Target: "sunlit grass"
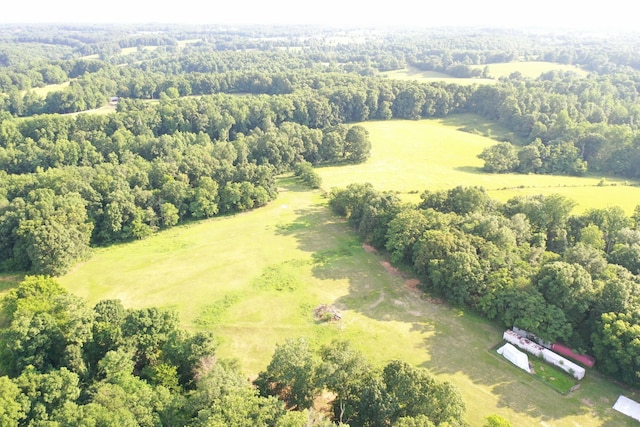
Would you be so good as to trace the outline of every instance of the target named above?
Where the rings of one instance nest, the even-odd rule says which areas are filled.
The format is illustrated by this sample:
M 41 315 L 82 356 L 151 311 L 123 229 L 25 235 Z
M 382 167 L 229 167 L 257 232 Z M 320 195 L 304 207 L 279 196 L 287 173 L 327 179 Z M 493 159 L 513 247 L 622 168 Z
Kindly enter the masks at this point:
M 436 82 L 453 83 L 462 85 L 479 84 L 491 84 L 495 83 L 495 80 L 482 78 L 457 78 L 444 73 L 433 71 L 422 71 L 414 67 L 410 67 L 402 69 L 389 71 L 380 74 L 384 77 L 399 80 L 417 81 L 424 82 Z
M 361 123 L 369 130 L 372 147 L 370 160 L 362 164 L 326 167 L 318 169 L 325 190 L 346 185 L 353 182 L 370 182 L 379 190 L 396 191 L 404 200 L 419 202 L 419 194 L 425 190 L 441 190 L 461 185 L 465 186 L 476 185 L 487 189 L 491 197 L 504 201 L 516 195 L 527 195 L 560 193 L 577 202 L 576 212 L 615 205 L 621 206 L 629 215 L 640 202 L 640 187 L 637 182 L 611 177 L 605 179 L 606 186 L 599 186 L 603 176 L 576 177 L 549 175 L 500 174 L 487 174 L 482 171 L 483 161 L 476 156 L 485 148 L 498 142 L 483 135 L 504 136 L 507 131 L 474 115 L 461 115 L 440 119 L 409 121 L 398 120 Z M 476 129 L 476 133 L 462 131 L 462 127 Z
M 179 47 L 184 47 L 189 44 L 193 44 L 197 43 L 201 41 L 201 39 L 188 39 L 184 40 L 180 40 L 177 42 Z
M 117 109 L 116 105 L 108 104 L 101 107 L 94 109 L 73 113 L 69 113 L 68 115 L 72 116 L 76 116 L 80 114 L 93 114 L 104 115 L 114 113 L 118 110 Z
M 323 193 L 302 188 L 289 177 L 279 178 L 280 196 L 266 207 L 237 215 L 190 223 L 158 233 L 148 239 L 96 250 L 93 257 L 59 279 L 67 289 L 94 304 L 101 299 L 118 298 L 128 307 L 164 306 L 178 310 L 185 328 L 211 330 L 220 338 L 219 357 L 236 358 L 248 377 L 256 374 L 267 366 L 276 345 L 291 337 L 306 336 L 315 347 L 337 338 L 348 340 L 378 367 L 395 358 L 426 368 L 440 379 L 450 380 L 460 389 L 467 406 L 467 420 L 472 426 L 482 425 L 486 416 L 495 413 L 510 419 L 514 426 L 542 425 L 557 426 L 631 426 L 636 422 L 610 409 L 621 392 L 637 400 L 633 393 L 589 371 L 578 391 L 562 396 L 524 372 L 510 369 L 489 351 L 501 341 L 503 329 L 469 312 L 448 306 L 414 290 L 409 279 L 390 267 L 384 255 L 365 251 L 348 224 L 328 211 Z M 363 124 L 369 129 L 373 143 L 372 157 L 366 164 L 318 169 L 327 183 L 342 187 L 351 182 L 372 181 L 378 189 L 400 190 L 403 196 L 418 197 L 414 190 L 447 188 L 453 185 L 485 185 L 497 193 L 520 182 L 546 188 L 565 181 L 597 186 L 598 178 L 583 178 L 487 175 L 480 172 L 481 161 L 474 156 L 495 141 L 481 135 L 505 131 L 474 116 L 461 116 L 440 120 L 372 122 Z M 330 304 L 342 311 L 342 321 L 319 324 L 313 317 L 313 309 L 320 304 Z M 457 130 L 461 121 L 478 129 L 478 135 Z M 603 187 L 608 190 L 628 187 Z
M 121 50 L 121 54 L 123 55 L 127 55 L 135 53 L 139 51 L 139 50 L 148 51 L 152 51 L 156 50 L 159 46 L 133 46 L 135 47 L 130 47 L 122 48 Z
M 498 63 L 483 65 L 477 65 L 473 67 L 481 69 L 488 67 L 488 73 L 489 77 L 497 79 L 501 77 L 508 77 L 515 72 L 520 72 L 524 77 L 535 78 L 546 72 L 553 71 L 568 71 L 573 72 L 581 76 L 586 76 L 588 72 L 574 65 L 554 63 L 555 62 L 533 61 L 521 61 L 517 62 Z
M 30 90 L 40 97 L 45 98 L 47 94 L 51 92 L 63 90 L 70 85 L 70 81 L 69 81 L 58 84 L 53 84 L 40 87 L 33 88 Z
M 179 310 L 184 327 L 211 330 L 221 339 L 218 356 L 237 359 L 248 377 L 266 368 L 276 344 L 290 337 L 306 336 L 315 347 L 337 339 L 347 339 L 374 364 L 380 366 L 395 358 L 426 368 L 440 379 L 450 380 L 460 389 L 467 406 L 467 421 L 472 425 L 482 425 L 486 416 L 495 413 L 505 416 L 515 425 L 598 426 L 609 422 L 622 426 L 634 424 L 609 408 L 621 392 L 619 387 L 589 373 L 578 392 L 563 397 L 531 376 L 506 369 L 503 361 L 489 353 L 501 341 L 502 329 L 477 316 L 427 297 L 414 289 L 408 277 L 391 268 L 383 255 L 365 251 L 347 224 L 330 212 L 321 193 L 302 189 L 289 178 L 280 178 L 280 197 L 267 206 L 247 213 L 192 223 L 162 232 L 145 240 L 98 250 L 91 259 L 59 280 L 72 292 L 88 299 L 91 304 L 105 298 L 120 298 L 127 307 L 163 306 Z M 320 304 L 331 304 L 342 312 L 342 320 L 323 324 L 313 319 L 313 310 Z

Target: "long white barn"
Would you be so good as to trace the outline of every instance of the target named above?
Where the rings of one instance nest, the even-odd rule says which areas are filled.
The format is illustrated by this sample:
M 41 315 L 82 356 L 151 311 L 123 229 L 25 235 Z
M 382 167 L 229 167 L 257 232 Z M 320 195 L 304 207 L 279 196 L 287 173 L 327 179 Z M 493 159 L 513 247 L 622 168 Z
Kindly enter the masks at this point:
M 584 376 L 586 372 L 584 368 L 526 338 L 525 338 L 510 330 L 506 330 L 503 334 L 503 339 L 508 342 L 538 357 L 542 357 L 544 360 L 568 373 L 580 381 Z

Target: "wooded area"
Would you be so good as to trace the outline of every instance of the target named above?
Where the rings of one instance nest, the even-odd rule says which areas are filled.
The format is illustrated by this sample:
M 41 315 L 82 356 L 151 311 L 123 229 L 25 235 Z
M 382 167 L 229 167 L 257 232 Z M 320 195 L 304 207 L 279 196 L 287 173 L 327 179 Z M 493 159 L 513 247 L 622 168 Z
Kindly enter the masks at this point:
M 468 306 L 490 319 L 495 319 L 507 326 L 524 329 L 549 342 L 562 341 L 584 352 L 595 355 L 600 370 L 631 385 L 637 385 L 640 367 L 635 357 L 639 323 L 638 279 L 640 254 L 640 209 L 630 218 L 619 208 L 592 209 L 581 215 L 570 215 L 573 201 L 558 195 L 514 198 L 503 204 L 490 199 L 482 188 L 458 187 L 444 191 L 426 191 L 421 194 L 422 201 L 417 207 L 403 203 L 394 194 L 377 192 L 370 184 L 353 184 L 344 189 L 334 189 L 330 196 L 330 204 L 336 213 L 346 216 L 365 242 L 388 251 L 395 262 L 409 264 L 421 279 L 425 291 L 438 293 L 457 306 Z
M 277 197 L 275 176 L 291 170 L 312 189 L 322 186 L 314 166 L 365 162 L 372 147 L 362 121 L 442 117 L 470 112 L 505 127 L 510 133 L 480 155 L 487 173 L 583 175 L 594 174 L 640 179 L 640 39 L 627 35 L 557 35 L 500 30 L 344 31 L 321 28 L 246 28 L 170 26 L 5 26 L 0 27 L 0 271 L 60 275 L 90 255 L 91 248 L 143 238 L 183 222 L 260 208 Z M 97 425 L 326 425 L 343 422 L 353 425 L 464 425 L 464 404 L 456 388 L 398 360 L 376 370 L 343 341 L 314 350 L 303 340 L 281 343 L 253 389 L 231 362 L 215 362 L 215 339 L 209 334 L 180 331 L 175 313 L 154 309 L 127 310 L 119 301 L 102 301 L 92 309 L 45 276 L 31 276 L 2 300 L 0 327 L 0 425 L 80 425 L 81 418 Z M 596 355 L 599 370 L 634 387 L 640 384 L 639 340 L 640 206 L 631 217 L 615 206 L 572 215 L 573 202 L 561 196 L 516 197 L 503 204 L 489 198 L 483 188 L 468 186 L 439 191 L 424 188 L 419 205 L 405 203 L 393 192 L 379 192 L 366 183 L 331 190 L 328 201 L 336 213 L 347 217 L 364 241 L 389 253 L 394 263 L 410 265 L 423 282 L 424 290 L 503 323 Z M 541 61 L 577 66 L 587 74 L 553 70 L 531 79 L 517 71 L 486 84 L 491 63 Z M 392 80 L 383 73 L 404 68 L 442 72 L 466 84 Z M 331 421 L 309 408 L 323 389 L 334 393 Z

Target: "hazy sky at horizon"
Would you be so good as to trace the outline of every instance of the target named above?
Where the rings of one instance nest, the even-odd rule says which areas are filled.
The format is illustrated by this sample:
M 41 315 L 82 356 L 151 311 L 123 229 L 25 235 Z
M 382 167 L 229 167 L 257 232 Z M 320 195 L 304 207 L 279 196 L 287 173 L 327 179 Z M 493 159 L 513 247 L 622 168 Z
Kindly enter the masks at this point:
M 113 0 L 106 2 L 89 2 L 82 0 L 42 0 L 20 1 L 5 0 L 11 2 L 0 9 L 0 23 L 142 23 L 146 22 L 216 24 L 312 24 L 369 26 L 373 25 L 442 26 L 480 26 L 569 28 L 594 29 L 598 28 L 619 29 L 636 29 L 636 14 L 631 2 L 620 0 L 592 3 L 556 0 L 539 0 L 535 2 L 515 2 L 511 0 L 464 0 L 435 2 L 408 0 L 325 0 L 318 2 L 286 0 L 251 0 L 221 1 L 184 0 L 173 2 L 142 0 Z

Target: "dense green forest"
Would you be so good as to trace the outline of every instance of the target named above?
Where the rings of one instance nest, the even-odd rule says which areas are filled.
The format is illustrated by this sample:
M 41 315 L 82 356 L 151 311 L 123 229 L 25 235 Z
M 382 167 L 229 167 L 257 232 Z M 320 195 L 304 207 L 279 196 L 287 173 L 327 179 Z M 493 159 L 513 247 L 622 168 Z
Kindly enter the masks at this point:
M 4 27 L 0 71 L 0 156 L 2 211 L 0 246 L 3 269 L 61 274 L 90 247 L 139 237 L 189 218 L 200 218 L 258 207 L 275 198 L 273 176 L 303 161 L 313 164 L 364 161 L 370 146 L 365 131 L 345 123 L 396 118 L 442 117 L 457 112 L 473 112 L 500 123 L 512 131 L 512 141 L 497 145 L 482 154 L 488 172 L 556 173 L 577 175 L 592 172 L 635 178 L 640 177 L 637 87 L 640 82 L 632 54 L 621 55 L 630 41 L 619 37 L 600 44 L 590 39 L 541 38 L 534 48 L 531 35 L 519 34 L 502 47 L 506 34 L 488 32 L 481 35 L 461 33 L 454 40 L 436 32 L 426 41 L 418 34 L 372 33 L 362 41 L 336 43 L 328 32 L 309 37 L 305 32 L 205 30 L 184 28 L 160 29 L 152 36 L 127 27 L 110 33 L 108 28 L 51 28 L 49 33 L 38 27 L 18 31 Z M 407 66 L 474 77 L 474 66 L 517 59 L 548 60 L 577 64 L 593 72 L 586 77 L 551 71 L 532 81 L 516 73 L 492 85 L 463 85 L 398 81 L 380 78 L 381 71 Z M 109 99 L 118 99 L 115 114 L 69 116 L 60 114 L 82 111 L 105 105 Z M 39 97 L 32 89 L 66 82 L 68 86 Z M 139 47 L 134 52 L 122 54 L 128 47 Z
M 321 186 L 314 166 L 367 161 L 372 143 L 361 121 L 442 117 L 457 113 L 474 113 L 509 129 L 509 135 L 481 153 L 486 173 L 595 174 L 640 179 L 640 39 L 630 35 L 544 34 L 502 30 L 339 30 L 322 28 L 146 26 L 4 26 L 0 27 L 0 271 L 59 276 L 90 255 L 91 248 L 145 237 L 183 222 L 259 208 L 277 198 L 276 175 L 293 170 L 310 188 Z M 330 425 L 341 422 L 359 426 L 464 425 L 464 403 L 453 385 L 435 380 L 425 371 L 396 360 L 377 370 L 344 341 L 314 350 L 304 339 L 279 344 L 271 363 L 251 386 L 231 361 L 217 361 L 213 336 L 179 330 L 176 313 L 154 309 L 129 310 L 117 301 L 103 301 L 91 308 L 46 276 L 30 276 L 2 300 L 0 348 L 0 425 Z M 632 385 L 639 385 L 638 339 L 640 335 L 640 208 L 631 218 L 615 206 L 572 215 L 573 201 L 557 196 L 518 197 L 502 204 L 489 199 L 482 188 L 460 187 L 443 191 L 425 190 L 418 205 L 404 203 L 393 193 L 381 193 L 365 183 L 330 192 L 330 206 L 350 221 L 364 241 L 388 252 L 395 263 L 410 265 L 423 281 L 426 291 L 438 293 L 455 305 L 468 307 L 507 326 L 518 326 L 551 341 L 560 340 L 597 357 L 599 370 Z M 533 79 L 516 72 L 487 84 L 402 81 L 385 78 L 383 72 L 410 67 L 465 79 L 487 78 L 490 64 L 518 61 L 543 61 L 576 65 L 587 75 L 553 70 Z M 323 389 L 335 394 L 330 420 L 309 408 Z M 111 105 L 107 114 L 88 111 Z

